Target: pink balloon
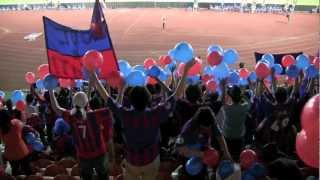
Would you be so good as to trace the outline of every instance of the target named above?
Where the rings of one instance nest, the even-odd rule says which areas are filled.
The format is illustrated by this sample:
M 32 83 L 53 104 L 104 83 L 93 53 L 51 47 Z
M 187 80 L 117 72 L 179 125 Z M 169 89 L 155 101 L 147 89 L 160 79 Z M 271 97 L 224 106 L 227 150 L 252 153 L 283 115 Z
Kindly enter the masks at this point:
M 254 163 L 257 161 L 257 156 L 255 152 L 256 151 L 254 151 L 250 149 L 246 149 L 242 151 L 240 155 L 240 164 L 243 169 L 247 169 L 248 168 Z
M 266 78 L 269 74 L 270 76 L 271 71 L 269 65 L 266 63 L 262 62 L 258 62 L 255 67 L 256 74 L 258 78 L 262 79 Z
M 40 79 L 44 79 L 44 78 L 48 73 L 49 75 L 49 65 L 47 64 L 42 64 L 38 67 L 38 71 L 39 77 Z
M 299 157 L 305 164 L 314 168 L 319 168 L 319 162 L 318 164 L 319 154 L 319 137 L 317 138 L 310 138 L 303 129 L 297 136 L 296 139 L 296 150 Z
M 155 65 L 157 65 L 156 61 L 155 60 L 151 58 L 147 58 L 144 62 L 144 66 L 147 70 L 148 69 L 152 66 Z
M 222 61 L 222 56 L 220 52 L 216 51 L 212 51 L 209 55 L 208 53 L 207 60 L 208 64 L 212 65 L 210 66 L 219 65 Z
M 103 55 L 98 51 L 94 50 L 90 50 L 86 52 L 82 59 L 82 62 L 86 69 L 90 71 L 92 71 L 96 70 L 96 69 L 101 67 L 103 63 Z
M 28 84 L 34 84 L 36 81 L 35 74 L 32 72 L 27 72 L 25 75 L 25 79 Z
M 319 103 L 320 95 L 318 94 L 309 99 L 308 101 L 305 105 L 301 114 L 301 121 L 302 127 L 305 131 L 307 133 L 308 137 L 314 137 L 319 138 L 319 132 L 318 134 L 319 126 Z
M 282 57 L 281 63 L 285 68 L 291 65 L 295 64 L 295 60 L 294 56 L 290 55 L 286 55 Z
M 312 62 L 312 65 L 313 63 L 318 70 L 320 66 L 320 58 L 319 57 L 315 57 Z
M 206 83 L 206 85 L 207 89 L 211 91 L 212 92 L 216 91 L 217 85 L 217 83 L 212 79 L 210 80 Z
M 245 78 L 247 78 L 248 77 L 250 73 L 248 69 L 246 68 L 241 68 L 239 71 L 239 73 L 240 77 Z

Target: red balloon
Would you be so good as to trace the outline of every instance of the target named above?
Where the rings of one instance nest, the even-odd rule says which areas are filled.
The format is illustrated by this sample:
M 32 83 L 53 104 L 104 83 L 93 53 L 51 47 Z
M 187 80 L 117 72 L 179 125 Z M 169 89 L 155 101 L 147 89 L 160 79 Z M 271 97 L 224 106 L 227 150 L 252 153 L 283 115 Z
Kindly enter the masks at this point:
M 295 81 L 295 78 L 291 78 L 287 76 L 286 78 L 287 84 L 291 86 L 294 85 Z
M 188 72 L 188 75 L 193 76 L 199 74 L 202 68 L 202 60 L 198 58 L 195 58 L 195 62 L 196 61 L 194 65 L 192 66 Z
M 166 55 L 167 56 L 160 56 L 159 59 L 159 64 L 162 66 L 164 66 L 171 63 L 172 60 L 171 60 L 170 56 Z
M 26 105 L 25 101 L 21 100 L 19 100 L 16 104 L 16 109 L 18 109 L 20 111 L 24 111 L 26 107 Z
M 148 76 L 147 80 L 147 84 L 153 85 L 157 84 L 157 80 L 152 77 Z
M 295 64 L 295 60 L 294 56 L 290 55 L 285 55 L 284 57 L 283 55 L 281 62 L 282 64 L 285 68 L 291 65 Z
M 318 70 L 320 66 L 320 58 L 319 57 L 315 57 L 312 62 L 312 65 L 313 63 Z
M 123 87 L 124 83 L 124 79 L 122 74 L 120 73 L 122 72 L 117 71 L 113 71 L 107 75 L 106 79 L 109 85 L 114 88 L 118 88 L 118 89 L 122 87 Z
M 319 168 L 319 162 L 318 164 L 319 154 L 319 138 L 310 138 L 303 129 L 297 136 L 296 139 L 296 150 L 298 155 L 303 162 L 309 166 L 313 167 L 314 168 Z
M 210 64 L 212 66 L 220 64 L 222 61 L 222 56 L 220 52 L 216 51 L 212 51 L 209 55 L 208 53 L 207 60 L 208 64 Z
M 247 68 L 241 68 L 239 71 L 239 73 L 240 77 L 245 78 L 247 78 L 248 77 L 250 73 Z
M 240 155 L 240 164 L 243 169 L 247 169 L 248 168 L 254 163 L 257 161 L 257 156 L 255 152 L 256 151 L 254 151 L 250 149 L 246 149 L 242 151 Z
M 266 63 L 262 62 L 258 62 L 255 67 L 256 74 L 258 78 L 262 79 L 266 78 L 269 74 L 270 76 L 271 71 L 269 65 Z
M 98 51 L 94 50 L 90 50 L 86 52 L 82 59 L 82 62 L 85 67 L 90 71 L 92 71 L 96 70 L 96 69 L 101 67 L 103 63 L 103 55 Z
M 199 74 L 201 70 L 202 66 L 202 60 L 198 58 L 195 58 L 195 62 L 196 61 L 194 65 L 190 68 L 187 74 L 190 76 L 193 76 Z M 180 63 L 178 67 L 178 76 L 182 76 L 184 69 L 185 65 L 184 63 Z
M 49 75 L 49 65 L 47 64 L 41 64 L 38 68 L 38 72 L 40 79 L 44 79 L 44 78 L 48 73 Z
M 207 89 L 211 91 L 212 92 L 214 92 L 215 91 L 217 87 L 217 83 L 212 79 L 210 80 L 206 83 L 206 85 Z
M 72 85 L 72 80 L 70 79 L 59 79 L 59 83 L 60 87 L 65 88 L 70 88 Z
M 155 60 L 151 58 L 147 58 L 144 62 L 144 66 L 147 70 L 148 69 L 152 66 L 155 65 L 157 65 L 156 61 Z
M 206 84 L 209 80 L 213 78 L 213 76 L 208 74 L 201 76 L 201 79 L 204 84 Z
M 27 72 L 25 75 L 25 79 L 28 84 L 34 84 L 36 81 L 35 74 L 32 72 Z
M 318 94 L 309 99 L 308 101 L 304 106 L 303 110 L 301 114 L 301 123 L 302 127 L 305 131 L 307 133 L 308 137 L 315 137 L 319 138 L 319 132 L 318 134 L 319 126 L 319 103 L 320 95 Z
M 210 147 L 210 148 L 205 151 L 204 154 L 203 159 L 203 163 L 204 163 L 210 167 L 216 167 L 218 165 L 220 158 L 218 151 L 217 151 L 213 148 Z

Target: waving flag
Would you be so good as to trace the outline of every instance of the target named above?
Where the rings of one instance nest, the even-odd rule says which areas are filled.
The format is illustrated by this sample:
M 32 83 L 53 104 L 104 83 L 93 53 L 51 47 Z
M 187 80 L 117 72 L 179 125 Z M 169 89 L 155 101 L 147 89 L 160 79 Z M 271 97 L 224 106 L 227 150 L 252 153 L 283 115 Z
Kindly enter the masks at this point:
M 93 12 L 90 28 L 89 30 L 77 30 L 60 24 L 46 17 L 43 17 L 44 28 L 49 68 L 50 73 L 60 78 L 81 79 L 83 78 L 83 72 L 84 68 L 81 62 L 82 56 L 89 50 L 96 50 L 102 53 L 104 60 L 101 70 L 100 78 L 106 77 L 109 72 L 118 70 L 117 60 L 107 26 L 100 3 L 96 1 Z

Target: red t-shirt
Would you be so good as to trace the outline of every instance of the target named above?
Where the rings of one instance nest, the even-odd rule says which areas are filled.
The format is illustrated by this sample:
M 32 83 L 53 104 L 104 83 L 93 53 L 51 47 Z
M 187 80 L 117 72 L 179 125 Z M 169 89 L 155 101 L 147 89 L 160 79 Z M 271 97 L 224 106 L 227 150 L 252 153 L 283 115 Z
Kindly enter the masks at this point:
M 9 160 L 20 160 L 27 156 L 30 152 L 25 142 L 24 141 L 22 136 L 23 124 L 20 120 L 14 119 L 12 120 L 11 121 L 11 127 L 10 131 L 6 134 L 4 134 L 0 133 L 1 138 L 4 142 L 5 146 L 5 151 L 4 156 Z
M 82 120 L 70 114 L 70 111 L 65 111 L 63 114 L 63 119 L 70 124 L 75 145 L 78 157 L 84 159 L 89 159 L 97 157 L 106 153 L 107 151 L 107 143 L 110 138 L 112 138 L 112 120 L 110 112 L 108 109 L 104 108 L 105 109 L 94 110 L 96 111 L 87 112 L 87 120 Z

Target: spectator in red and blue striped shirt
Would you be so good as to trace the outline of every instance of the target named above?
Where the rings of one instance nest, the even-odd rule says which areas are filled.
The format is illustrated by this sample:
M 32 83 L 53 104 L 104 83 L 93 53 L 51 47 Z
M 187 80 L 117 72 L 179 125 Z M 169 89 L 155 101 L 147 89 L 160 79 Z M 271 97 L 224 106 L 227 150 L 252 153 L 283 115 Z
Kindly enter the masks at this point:
M 123 164 L 125 168 L 124 175 L 124 179 L 132 180 L 136 180 L 140 179 L 145 180 L 156 180 L 157 175 L 160 164 L 159 150 L 160 134 L 160 123 L 166 121 L 168 118 L 168 114 L 172 111 L 175 100 L 174 95 L 178 96 L 183 92 L 183 88 L 187 73 L 194 63 L 194 60 L 186 64 L 184 72 L 179 84 L 174 94 L 169 97 L 165 102 L 162 102 L 155 106 L 147 106 L 153 103 L 149 102 L 151 98 L 149 93 L 145 87 L 133 87 L 129 94 L 129 101 L 131 106 L 126 108 L 116 102 L 112 98 L 99 81 L 96 74 L 91 74 L 91 78 L 94 82 L 98 91 L 103 99 L 107 102 L 108 106 L 113 113 L 122 124 L 122 135 L 123 133 L 126 155 Z M 165 85 L 158 80 L 158 82 L 164 87 Z M 169 90 L 167 86 L 165 90 Z
M 53 91 L 50 91 L 50 95 L 52 107 L 58 115 L 62 116 L 65 121 L 68 122 L 71 128 L 72 132 L 73 139 L 76 147 L 77 155 L 80 161 L 80 171 L 82 179 L 87 180 L 91 180 L 93 172 L 94 167 L 100 180 L 108 179 L 108 167 L 107 144 L 112 137 L 112 120 L 110 112 L 107 108 L 100 109 L 92 111 L 88 110 L 88 99 L 87 95 L 83 92 L 77 92 L 73 97 L 72 101 L 73 105 L 73 109 L 69 111 L 60 107 L 59 106 L 54 95 Z M 106 130 L 109 133 L 106 136 Z

